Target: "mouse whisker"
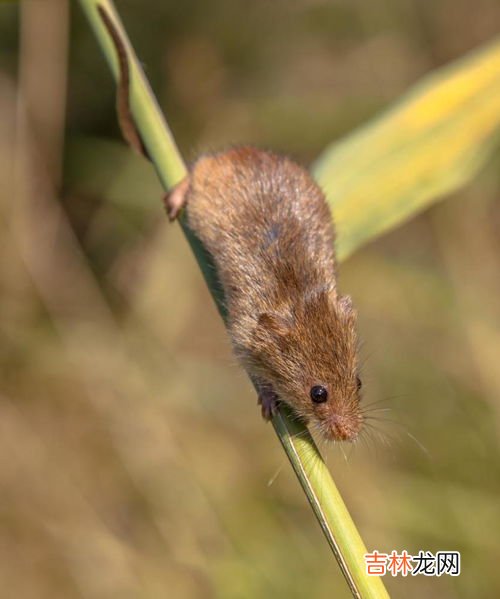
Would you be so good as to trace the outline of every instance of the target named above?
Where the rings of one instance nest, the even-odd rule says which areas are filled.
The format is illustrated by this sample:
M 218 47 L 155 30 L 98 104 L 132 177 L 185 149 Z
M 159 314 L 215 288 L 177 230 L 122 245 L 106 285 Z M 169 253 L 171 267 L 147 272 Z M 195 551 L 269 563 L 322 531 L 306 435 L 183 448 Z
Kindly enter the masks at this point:
M 292 440 L 302 438 L 306 438 L 308 435 L 309 431 L 305 430 L 297 433 L 292 434 L 291 437 Z
M 283 461 L 269 480 L 267 484 L 267 487 L 271 487 L 282 471 L 283 469 L 284 463 Z
M 366 406 L 370 406 L 380 404 L 396 401 L 401 400 L 401 399 L 411 397 L 411 395 L 407 393 L 404 393 L 400 394 L 396 394 L 384 397 L 380 399 L 367 403 Z
M 340 451 L 341 451 L 344 458 L 344 460 L 347 464 L 348 461 L 347 456 L 344 450 L 344 444 L 340 443 L 339 444 Z
M 370 408 L 361 410 L 361 414 L 363 415 L 381 412 L 392 412 L 394 408 L 374 407 Z
M 427 447 L 422 444 L 416 437 L 407 430 L 405 432 L 408 437 L 414 441 L 414 442 L 421 451 L 430 459 L 432 457 L 430 452 L 427 448 Z
M 370 433 L 372 440 L 376 439 L 381 442 L 385 445 L 390 446 L 390 442 L 393 440 L 391 436 L 387 431 L 382 429 L 371 422 L 365 422 L 365 429 L 367 433 Z
M 365 418 L 372 422 L 365 422 L 365 428 L 377 433 L 381 438 L 384 437 L 386 441 L 390 440 L 391 442 L 396 440 L 401 443 L 401 433 L 403 433 L 412 440 L 427 458 L 431 458 L 431 454 L 427 448 L 411 433 L 407 430 L 407 426 L 399 421 L 386 418 L 378 418 L 374 416 L 365 416 Z M 383 430 L 378 426 L 375 425 L 378 423 L 388 423 L 397 425 L 400 429 L 400 431 L 391 431 Z
M 370 426 L 365 426 L 362 431 L 360 438 L 360 442 L 370 451 L 374 450 L 375 452 L 378 450 L 378 446 L 375 443 L 373 432 Z

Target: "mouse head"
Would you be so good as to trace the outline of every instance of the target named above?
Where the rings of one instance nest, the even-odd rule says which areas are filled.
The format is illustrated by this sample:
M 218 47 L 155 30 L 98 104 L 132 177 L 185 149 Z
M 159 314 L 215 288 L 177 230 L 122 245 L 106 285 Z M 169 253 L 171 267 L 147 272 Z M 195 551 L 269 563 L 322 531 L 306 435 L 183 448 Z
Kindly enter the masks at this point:
M 305 422 L 316 427 L 325 439 L 332 440 L 355 440 L 361 428 L 363 419 L 359 404 L 361 384 L 358 372 L 356 322 L 356 313 L 348 296 L 340 297 L 333 291 L 321 291 L 304 298 L 299 304 L 276 311 L 259 314 L 254 336 L 254 355 L 258 356 L 258 375 L 271 382 L 280 399 L 285 400 Z

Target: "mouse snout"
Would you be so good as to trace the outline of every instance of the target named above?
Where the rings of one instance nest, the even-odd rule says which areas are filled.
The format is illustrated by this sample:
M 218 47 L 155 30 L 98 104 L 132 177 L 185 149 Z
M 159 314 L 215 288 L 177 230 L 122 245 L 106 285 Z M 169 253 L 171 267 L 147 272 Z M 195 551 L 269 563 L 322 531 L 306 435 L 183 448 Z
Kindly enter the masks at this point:
M 341 414 L 335 413 L 329 417 L 327 422 L 323 423 L 323 428 L 327 430 L 327 435 L 331 440 L 354 441 L 357 437 L 360 431 L 362 422 L 357 414 Z

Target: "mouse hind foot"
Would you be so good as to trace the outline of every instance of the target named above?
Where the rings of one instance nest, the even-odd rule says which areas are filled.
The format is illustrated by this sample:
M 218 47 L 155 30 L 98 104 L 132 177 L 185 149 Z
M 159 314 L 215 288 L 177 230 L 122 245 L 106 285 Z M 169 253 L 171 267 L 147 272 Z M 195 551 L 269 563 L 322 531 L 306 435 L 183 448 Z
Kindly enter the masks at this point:
M 178 183 L 174 188 L 163 197 L 163 200 L 168 217 L 171 222 L 175 220 L 186 203 L 188 190 L 190 181 L 187 175 L 183 180 Z

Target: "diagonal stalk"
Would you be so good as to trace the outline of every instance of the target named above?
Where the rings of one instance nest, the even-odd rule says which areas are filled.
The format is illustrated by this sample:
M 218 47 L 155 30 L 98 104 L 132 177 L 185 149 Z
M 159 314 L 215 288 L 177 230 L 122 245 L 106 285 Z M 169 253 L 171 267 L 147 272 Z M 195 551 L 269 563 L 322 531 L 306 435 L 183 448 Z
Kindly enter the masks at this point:
M 349 586 L 354 597 L 383 598 L 389 597 L 380 577 L 366 575 L 364 556 L 366 549 L 328 470 L 312 438 L 304 425 L 294 420 L 288 408 L 282 404 L 273 420 L 274 428 Z M 112 18 L 127 50 L 131 81 L 130 102 L 136 124 L 144 144 L 164 188 L 168 191 L 187 175 L 187 170 L 144 74 L 111 0 L 79 0 L 115 77 L 119 76 L 115 47 L 99 16 L 97 6 L 102 6 Z M 215 270 L 209 256 L 181 218 L 180 223 L 193 251 L 221 315 L 225 317 L 223 294 L 215 275 Z

